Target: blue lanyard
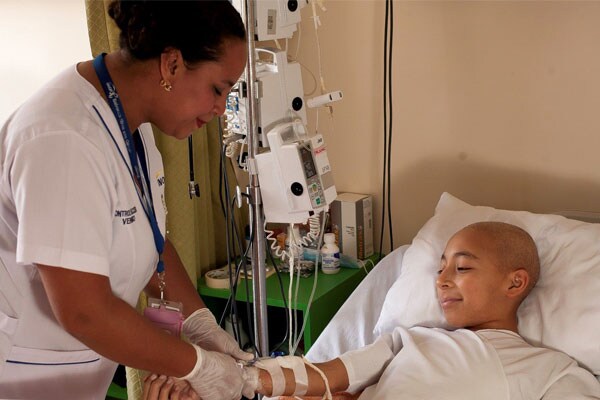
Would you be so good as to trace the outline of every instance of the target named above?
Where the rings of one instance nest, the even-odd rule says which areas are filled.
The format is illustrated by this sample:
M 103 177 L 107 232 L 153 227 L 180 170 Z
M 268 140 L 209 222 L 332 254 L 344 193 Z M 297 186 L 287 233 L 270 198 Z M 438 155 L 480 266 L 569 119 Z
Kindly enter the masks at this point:
M 160 275 L 164 270 L 164 264 L 162 258 L 165 240 L 161 233 L 157 222 L 150 190 L 150 185 L 147 168 L 145 162 L 145 155 L 143 151 L 143 145 L 140 137 L 140 149 L 143 156 L 139 159 L 143 169 L 143 181 L 138 160 L 134 139 L 129 128 L 121 102 L 115 86 L 106 67 L 104 60 L 106 53 L 102 53 L 94 59 L 93 65 L 108 100 L 108 103 L 119 125 L 127 150 L 133 172 L 132 178 L 145 213 L 149 220 L 152 229 L 154 241 L 159 256 L 159 260 L 157 266 L 157 271 Z M 144 183 L 147 183 L 148 193 L 144 192 Z M 141 135 L 140 131 L 137 135 Z

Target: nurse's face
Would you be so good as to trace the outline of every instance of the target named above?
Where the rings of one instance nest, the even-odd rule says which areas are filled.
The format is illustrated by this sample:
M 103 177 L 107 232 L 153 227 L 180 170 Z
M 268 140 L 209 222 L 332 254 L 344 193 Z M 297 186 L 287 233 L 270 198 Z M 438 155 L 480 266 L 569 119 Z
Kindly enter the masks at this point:
M 215 117 L 224 113 L 227 95 L 242 73 L 246 64 L 246 46 L 243 40 L 230 39 L 225 41 L 223 54 L 218 61 L 204 62 L 190 68 L 180 64 L 172 81 L 172 90 L 164 96 L 160 110 L 154 122 L 165 134 L 180 139 L 186 138 L 195 130 L 201 127 Z
M 448 243 L 441 259 L 440 267 L 436 284 L 438 299 L 449 325 L 456 328 L 468 328 L 473 330 L 498 327 L 503 323 L 504 313 L 499 301 L 503 295 L 502 287 L 510 281 L 507 273 L 500 267 L 499 258 L 496 256 L 492 240 L 483 233 L 472 229 L 464 229 L 453 236 Z

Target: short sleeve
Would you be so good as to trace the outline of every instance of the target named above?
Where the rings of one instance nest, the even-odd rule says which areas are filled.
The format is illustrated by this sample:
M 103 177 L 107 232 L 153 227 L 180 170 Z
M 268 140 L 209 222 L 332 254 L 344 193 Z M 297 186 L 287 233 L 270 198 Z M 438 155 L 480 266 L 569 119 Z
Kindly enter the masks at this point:
M 115 189 L 106 157 L 99 149 L 77 134 L 68 131 L 49 133 L 24 142 L 15 153 L 10 172 L 10 182 L 19 224 L 17 247 L 17 263 L 37 263 L 108 275 L 109 269 L 108 255 L 112 236 L 111 199 Z

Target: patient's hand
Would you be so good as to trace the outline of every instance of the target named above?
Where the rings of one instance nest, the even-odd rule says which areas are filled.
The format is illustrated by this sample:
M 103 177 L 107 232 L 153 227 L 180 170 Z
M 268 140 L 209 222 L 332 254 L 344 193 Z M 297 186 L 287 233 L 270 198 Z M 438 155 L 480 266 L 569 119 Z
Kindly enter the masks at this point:
M 184 380 L 180 380 L 162 375 L 158 376 L 154 374 L 149 374 L 144 380 L 142 400 L 200 400 L 200 398 L 191 387 L 188 382 Z
M 350 394 L 345 392 L 336 393 L 332 394 L 332 400 L 354 400 L 358 399 L 361 393 L 354 394 Z M 278 398 L 281 400 L 294 400 L 300 398 L 304 400 L 321 400 L 323 396 L 303 396 L 305 397 L 293 396 L 290 397 L 286 396 L 282 396 Z

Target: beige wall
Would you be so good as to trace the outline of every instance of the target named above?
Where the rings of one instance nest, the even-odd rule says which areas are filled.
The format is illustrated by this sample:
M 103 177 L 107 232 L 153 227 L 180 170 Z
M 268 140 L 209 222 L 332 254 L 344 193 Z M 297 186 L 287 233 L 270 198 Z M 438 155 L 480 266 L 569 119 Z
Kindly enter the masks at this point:
M 0 0 L 0 48 L 2 52 L 0 63 L 0 86 L 2 90 L 0 97 L 0 126 L 4 123 L 11 113 L 43 85 L 61 71 L 79 61 L 91 58 L 91 54 L 86 21 L 84 0 Z
M 512 2 L 394 1 L 394 113 L 392 161 L 392 195 L 394 247 L 407 243 L 430 216 L 441 193 L 447 191 L 473 204 L 543 212 L 568 209 L 600 211 L 600 2 L 565 2 L 520 1 Z M 327 13 L 320 12 L 322 24 L 320 31 L 323 67 L 327 90 L 343 89 L 344 101 L 335 104 L 333 123 L 321 112 L 320 127 L 325 136 L 338 190 L 375 194 L 376 243 L 379 243 L 383 146 L 383 29 L 385 5 L 384 0 L 330 0 L 325 2 Z M 316 54 L 310 7 L 305 7 L 303 17 L 299 59 L 313 71 L 317 71 Z M 307 73 L 304 77 L 305 90 L 309 91 L 315 84 Z M 390 249 L 386 238 L 383 250 Z M 313 126 L 315 122 L 313 110 L 310 115 Z

